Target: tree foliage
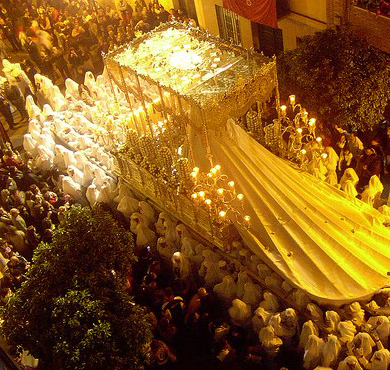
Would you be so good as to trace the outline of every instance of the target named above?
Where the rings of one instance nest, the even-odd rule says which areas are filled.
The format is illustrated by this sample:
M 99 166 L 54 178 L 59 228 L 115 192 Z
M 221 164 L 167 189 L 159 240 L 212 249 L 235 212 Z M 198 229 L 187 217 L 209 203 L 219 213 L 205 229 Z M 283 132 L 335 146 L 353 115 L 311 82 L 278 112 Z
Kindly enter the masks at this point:
M 129 267 L 135 261 L 132 236 L 117 224 L 109 214 L 99 209 L 80 208 L 74 207 L 67 212 L 65 219 L 56 231 L 51 244 L 41 244 L 35 252 L 32 266 L 28 274 L 28 280 L 11 297 L 2 313 L 4 333 L 10 345 L 15 346 L 20 345 L 41 361 L 41 367 L 45 369 L 118 369 L 142 369 L 146 360 L 145 349 L 151 338 L 151 333 L 144 309 L 134 303 L 132 299 L 125 290 L 126 275 Z
M 282 98 L 286 99 L 289 94 L 297 94 L 297 100 L 310 112 L 317 115 L 325 124 L 337 124 L 341 126 L 363 130 L 371 129 L 382 119 L 385 108 L 390 97 L 390 90 L 388 86 L 390 75 L 390 57 L 376 49 L 369 46 L 365 40 L 358 37 L 349 28 L 336 31 L 331 29 L 303 38 L 301 45 L 297 49 L 285 52 L 278 58 L 278 70 L 279 82 Z

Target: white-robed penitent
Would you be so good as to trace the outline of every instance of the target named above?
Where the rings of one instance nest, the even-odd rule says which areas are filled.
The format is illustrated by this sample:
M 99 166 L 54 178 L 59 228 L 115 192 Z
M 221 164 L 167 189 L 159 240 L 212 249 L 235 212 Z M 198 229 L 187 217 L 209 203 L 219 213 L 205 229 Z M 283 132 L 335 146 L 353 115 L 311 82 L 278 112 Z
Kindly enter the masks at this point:
M 39 120 L 33 119 L 29 121 L 28 130 L 28 132 L 35 141 L 37 142 L 40 140 L 41 130 L 42 128 L 40 122 L 37 121 Z
M 204 279 L 206 287 L 212 287 L 219 282 L 218 268 L 218 264 L 217 263 L 210 260 L 204 260 L 199 271 L 199 275 Z
M 171 247 L 167 244 L 165 239 L 164 237 L 160 237 L 157 241 L 157 252 L 158 252 L 160 257 L 163 259 L 166 265 L 170 262 L 173 252 Z
M 180 252 L 175 252 L 172 256 L 172 266 L 174 273 L 179 274 L 179 278 L 184 281 L 188 281 L 191 277 L 192 269 L 190 260 Z
M 378 334 L 380 340 L 382 344 L 385 348 L 388 348 L 388 340 L 390 332 L 390 322 L 387 316 L 372 316 L 368 319 L 367 323 L 374 329 L 375 329 Z
M 95 185 L 91 184 L 92 185 L 88 186 L 86 193 L 86 197 L 91 207 L 92 207 L 96 204 L 97 200 L 99 197 L 99 191 L 96 187 Z
M 125 217 L 126 219 L 130 219 L 131 215 L 135 212 L 138 211 L 138 204 L 140 202 L 136 199 L 130 196 L 124 196 L 120 201 L 117 207 L 117 210 L 122 213 Z
M 53 160 L 54 154 L 48 149 L 44 146 L 39 144 L 37 149 L 38 151 L 37 157 L 34 164 L 44 172 L 46 172 L 50 170 L 53 164 Z
M 41 112 L 40 108 L 36 105 L 34 100 L 32 96 L 30 95 L 29 94 L 26 98 L 26 105 L 25 105 L 29 118 L 32 119 L 38 114 L 38 116 Z
M 325 165 L 327 170 L 326 177 L 325 181 L 329 183 L 330 185 L 334 185 L 338 184 L 336 171 L 339 159 L 338 155 L 332 147 L 329 146 L 325 148 L 325 152 L 327 156 L 325 160 Z
M 321 349 L 321 365 L 327 367 L 334 366 L 337 362 L 339 355 L 341 347 L 341 345 L 338 339 L 335 335 L 331 334 L 330 333 L 327 337 L 325 342 Z
M 23 147 L 25 151 L 31 153 L 34 158 L 38 153 L 37 146 L 37 141 L 32 138 L 31 134 L 25 134 L 24 136 L 23 143 Z
M 354 338 L 355 334 L 357 330 L 354 324 L 349 320 L 345 321 L 340 321 L 338 325 L 339 339 L 341 343 L 351 342 Z
M 77 183 L 69 176 L 64 176 L 62 182 L 62 189 L 64 193 L 69 195 L 77 201 L 81 201 L 82 200 L 82 196 L 81 185 Z
M 365 321 L 365 312 L 361 307 L 360 303 L 358 302 L 353 302 L 346 307 L 347 314 L 349 314 L 353 320 L 354 324 L 358 326 L 361 326 Z
M 364 364 L 364 368 L 368 370 L 387 370 L 389 366 L 390 362 L 390 352 L 386 349 L 380 349 L 373 354 L 369 362 L 368 362 Z
M 96 86 L 96 81 L 94 76 L 92 72 L 91 71 L 87 71 L 85 74 L 84 80 L 84 84 L 92 93 L 92 89 Z
M 260 286 L 256 284 L 255 285 L 252 281 L 248 281 L 244 286 L 244 293 L 242 299 L 242 300 L 254 310 L 257 308 L 259 303 L 262 298 L 262 291 Z
M 246 327 L 251 323 L 251 319 L 252 315 L 251 308 L 244 302 L 239 299 L 234 299 L 232 303 L 232 307 L 229 309 L 229 313 L 231 320 L 233 324 L 242 327 Z
M 305 348 L 310 336 L 313 335 L 318 336 L 319 334 L 319 330 L 317 326 L 312 320 L 308 320 L 303 324 L 300 336 L 298 348 Z
M 149 229 L 147 221 L 144 216 L 145 215 L 136 212 L 131 215 L 130 222 L 130 227 L 132 232 L 137 235 L 136 239 L 136 243 L 137 247 L 141 247 L 149 245 L 153 245 L 156 240 L 156 236 L 153 230 Z
M 169 219 L 168 218 L 168 214 L 165 212 L 161 212 L 158 217 L 158 219 L 156 223 L 155 224 L 155 228 L 158 235 L 162 236 L 165 234 L 164 225 L 165 220 Z
M 340 321 L 340 317 L 338 313 L 334 311 L 326 311 L 325 316 L 326 331 L 330 333 L 334 334 L 338 332 L 338 325 L 341 320 Z
M 259 339 L 261 344 L 269 355 L 276 355 L 280 347 L 283 343 L 283 342 L 275 333 L 275 332 L 274 328 L 270 325 L 261 329 L 259 333 Z
M 196 240 L 190 237 L 182 237 L 180 242 L 181 246 L 180 248 L 181 252 L 185 254 L 188 257 L 192 257 L 196 254 L 195 253 L 194 249 L 197 244 Z
M 222 282 L 214 286 L 213 290 L 220 300 L 222 300 L 225 304 L 226 305 L 230 306 L 232 301 L 236 298 L 236 284 L 233 278 L 229 275 L 228 275 L 224 277 L 223 276 Z
M 377 203 L 382 193 L 384 188 L 382 183 L 377 175 L 373 175 L 370 179 L 368 184 L 364 190 L 361 196 L 361 200 L 366 203 L 374 207 L 377 206 Z
M 54 153 L 53 166 L 63 173 L 65 172 L 67 167 L 64 160 L 63 154 L 61 150 L 61 146 L 60 145 L 56 145 L 54 149 Z
M 355 336 L 352 341 L 353 346 L 356 348 L 360 348 L 362 351 L 363 356 L 367 358 L 370 358 L 372 353 L 372 349 L 375 345 L 375 343 L 370 334 L 368 333 L 362 332 L 358 332 Z
M 255 332 L 258 333 L 262 328 L 267 326 L 269 322 L 270 316 L 271 318 L 271 313 L 267 311 L 263 308 L 262 307 L 258 307 L 255 311 L 253 316 L 252 319 L 252 326 Z
M 340 180 L 340 187 L 344 192 L 353 197 L 357 197 L 358 193 L 356 189 L 356 186 L 359 181 L 359 178 L 353 168 L 347 168 L 344 172 L 344 173 Z
M 77 183 L 81 185 L 83 184 L 83 172 L 79 170 L 76 166 L 72 165 L 69 165 L 67 168 L 67 172 L 70 177 Z
M 313 322 L 322 324 L 324 319 L 324 314 L 320 307 L 317 305 L 313 303 L 308 303 L 306 307 L 307 310 L 312 318 Z
M 65 85 L 66 89 L 65 91 L 65 95 L 70 95 L 74 98 L 78 99 L 79 97 L 79 91 L 78 93 L 79 84 L 69 78 L 68 77 L 65 81 Z
M 237 285 L 237 297 L 241 300 L 245 292 L 244 287 L 247 282 L 252 282 L 251 278 L 248 275 L 246 271 L 242 271 L 238 274 Z
M 321 360 L 321 354 L 324 343 L 323 339 L 313 334 L 314 335 L 309 335 L 305 348 L 303 359 L 303 365 L 304 369 L 311 369 L 320 364 Z
M 354 370 L 363 370 L 363 369 L 360 365 L 358 359 L 354 356 L 347 356 L 344 360 L 339 363 L 337 370 L 349 370 L 353 369 Z
M 176 231 L 177 223 L 167 218 L 164 222 L 163 227 L 164 230 L 163 235 L 165 238 L 167 243 L 171 246 L 175 246 L 176 250 L 180 249 L 179 248 L 179 243 Z
M 276 313 L 279 308 L 279 303 L 277 298 L 272 292 L 266 291 L 263 294 L 263 301 L 260 302 L 259 307 L 261 307 L 265 309 L 267 311 L 271 313 Z

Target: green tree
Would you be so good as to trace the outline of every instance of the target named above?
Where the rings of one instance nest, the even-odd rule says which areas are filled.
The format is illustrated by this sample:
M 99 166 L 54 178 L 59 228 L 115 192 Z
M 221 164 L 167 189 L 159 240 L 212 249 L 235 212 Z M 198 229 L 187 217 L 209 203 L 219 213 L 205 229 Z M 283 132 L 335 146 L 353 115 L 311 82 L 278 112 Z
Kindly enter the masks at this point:
M 55 232 L 51 244 L 41 244 L 35 252 L 31 269 L 28 273 L 28 279 L 10 299 L 2 312 L 3 330 L 9 344 L 14 347 L 21 346 L 41 361 L 42 369 L 116 369 L 142 369 L 147 360 L 146 349 L 152 337 L 145 310 L 136 304 L 125 290 L 126 278 L 129 266 L 137 260 L 133 253 L 133 237 L 115 222 L 111 215 L 98 208 L 94 209 L 74 207 L 67 212 L 65 219 Z
M 286 101 L 288 94 L 297 94 L 297 100 L 311 113 L 315 114 L 326 124 L 337 124 L 343 127 L 359 129 L 364 131 L 375 127 L 383 117 L 384 110 L 390 98 L 390 91 L 388 84 L 390 77 L 390 57 L 384 53 L 368 45 L 366 41 L 358 37 L 349 29 L 336 30 L 326 30 L 304 38 L 301 44 L 297 49 L 283 53 L 278 59 L 278 71 L 279 83 L 282 99 Z

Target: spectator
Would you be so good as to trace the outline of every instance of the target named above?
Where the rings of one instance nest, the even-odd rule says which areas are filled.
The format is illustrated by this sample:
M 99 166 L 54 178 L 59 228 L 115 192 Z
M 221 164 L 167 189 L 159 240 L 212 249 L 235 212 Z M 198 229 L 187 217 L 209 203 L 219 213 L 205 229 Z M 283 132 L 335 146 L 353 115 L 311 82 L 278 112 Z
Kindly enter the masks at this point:
M 8 124 L 9 128 L 9 129 L 13 130 L 15 129 L 13 116 L 11 110 L 10 105 L 4 96 L 0 94 L 0 111 L 1 113 L 4 117 Z
M 21 50 L 21 48 L 19 42 L 17 41 L 11 20 L 8 17 L 5 21 L 3 18 L 0 18 L 0 30 L 2 30 L 4 37 L 7 39 L 11 46 L 14 52 L 17 52 Z
M 62 76 L 64 80 L 71 77 L 70 71 L 69 71 L 67 63 L 64 57 L 64 53 L 62 49 L 55 47 L 53 47 L 52 52 L 52 60 L 56 69 L 59 71 Z
M 25 220 L 21 217 L 19 212 L 18 209 L 14 208 L 13 207 L 10 211 L 11 220 L 16 229 L 17 229 L 23 232 L 24 233 L 26 233 L 27 229 L 27 226 Z
M 20 254 L 24 256 L 29 254 L 28 253 L 28 248 L 27 243 L 24 232 L 20 230 L 17 230 L 17 228 L 13 226 L 9 226 L 8 230 L 6 233 L 6 235 L 9 241 L 13 246 L 13 249 Z
M 128 25 L 130 22 L 132 17 L 133 11 L 132 7 L 128 4 L 126 0 L 119 0 L 118 5 L 118 9 L 120 12 L 125 25 Z
M 5 91 L 5 95 L 8 100 L 14 105 L 19 112 L 21 116 L 21 121 L 26 120 L 29 118 L 27 112 L 25 108 L 25 104 L 23 96 L 21 94 L 19 89 L 14 85 L 10 85 L 9 81 L 6 81 L 4 84 Z
M 38 48 L 36 44 L 30 37 L 27 38 L 26 48 L 32 61 L 35 63 L 38 68 L 40 68 L 41 64 L 41 57 Z

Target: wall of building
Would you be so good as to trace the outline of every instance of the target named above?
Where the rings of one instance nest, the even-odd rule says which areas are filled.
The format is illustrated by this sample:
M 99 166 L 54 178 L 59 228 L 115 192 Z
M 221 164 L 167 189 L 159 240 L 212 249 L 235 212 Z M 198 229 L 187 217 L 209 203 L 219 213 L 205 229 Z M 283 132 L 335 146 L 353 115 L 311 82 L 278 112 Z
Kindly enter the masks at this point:
M 312 35 L 316 32 L 326 29 L 327 25 L 327 0 L 306 1 L 300 0 L 288 0 L 288 6 L 290 10 L 289 14 L 278 20 L 278 27 L 283 31 L 283 44 L 285 50 L 290 50 L 297 47 L 297 39 L 307 35 Z
M 291 12 L 297 13 L 321 22 L 327 23 L 327 0 L 317 0 L 313 1 L 307 0 L 306 1 L 300 0 L 288 0 L 288 5 Z
M 360 36 L 367 38 L 368 42 L 378 48 L 382 50 L 390 53 L 390 18 L 381 16 L 376 17 L 376 14 L 354 6 L 352 6 L 349 13 L 349 20 L 352 26 Z
M 224 5 L 222 0 L 195 0 L 196 11 L 197 13 L 199 25 L 202 30 L 209 31 L 211 35 L 219 36 L 219 30 L 216 12 L 215 7 L 216 5 L 220 6 Z M 251 22 L 243 17 L 239 17 L 240 21 L 240 26 L 243 46 L 246 48 L 251 48 L 253 45 L 253 40 Z
M 312 35 L 316 32 L 326 29 L 327 26 L 326 23 L 319 22 L 301 15 L 295 13 L 291 13 L 278 21 L 278 27 L 282 30 L 283 34 L 283 42 L 284 50 L 289 50 L 293 49 L 297 47 L 297 39 L 307 35 Z
M 352 5 L 348 0 L 328 0 L 327 17 L 327 22 L 329 26 L 333 27 L 341 24 L 350 23 L 353 29 L 361 36 L 367 38 L 370 44 L 382 50 L 390 53 L 390 39 L 388 36 L 390 33 L 390 18 L 381 16 L 376 16 L 376 14 Z

